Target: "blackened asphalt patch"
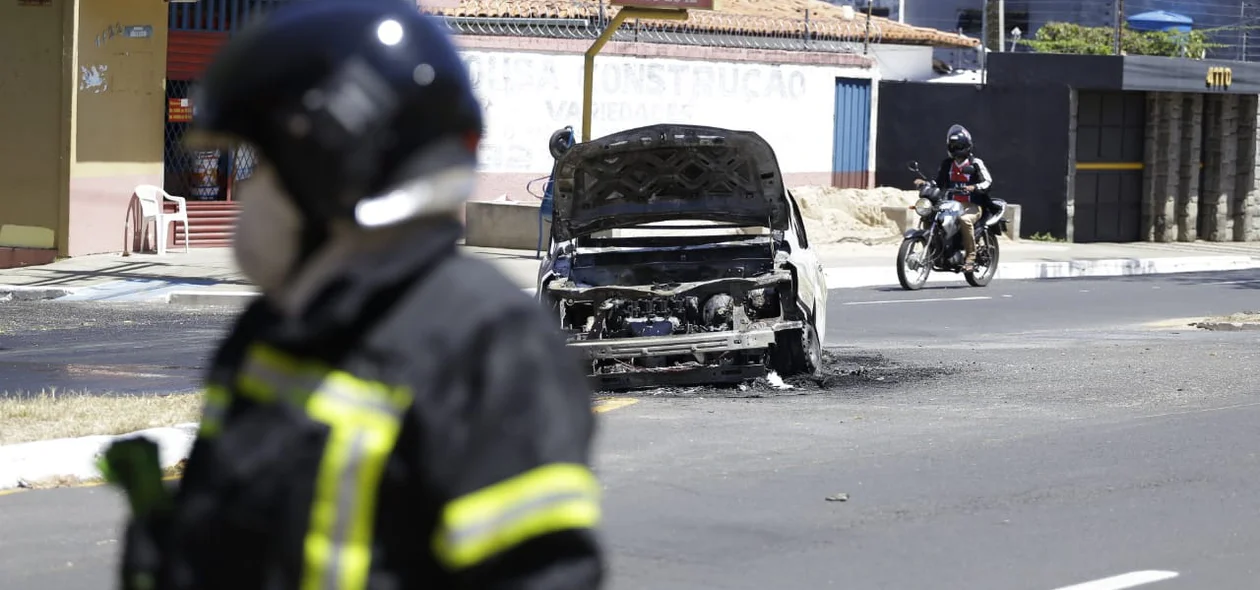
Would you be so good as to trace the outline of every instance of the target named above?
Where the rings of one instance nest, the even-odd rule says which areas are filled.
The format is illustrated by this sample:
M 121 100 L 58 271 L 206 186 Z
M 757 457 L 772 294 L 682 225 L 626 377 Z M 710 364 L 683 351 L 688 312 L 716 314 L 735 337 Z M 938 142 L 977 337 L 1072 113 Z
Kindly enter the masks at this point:
M 958 374 L 962 367 L 941 362 L 917 364 L 892 360 L 881 354 L 869 351 L 845 348 L 823 350 L 823 366 L 815 375 L 785 378 L 782 387 L 765 378 L 734 385 L 690 387 L 664 387 L 628 392 L 637 397 L 678 398 L 719 398 L 742 399 L 773 398 L 809 395 L 833 395 L 857 399 L 880 396 L 892 390 L 915 384 L 924 384 Z
M 229 312 L 198 310 L 194 311 L 142 304 L 75 302 L 10 302 L 0 303 L 0 395 L 37 392 L 49 390 L 95 393 L 172 393 L 198 390 L 210 355 L 236 314 Z

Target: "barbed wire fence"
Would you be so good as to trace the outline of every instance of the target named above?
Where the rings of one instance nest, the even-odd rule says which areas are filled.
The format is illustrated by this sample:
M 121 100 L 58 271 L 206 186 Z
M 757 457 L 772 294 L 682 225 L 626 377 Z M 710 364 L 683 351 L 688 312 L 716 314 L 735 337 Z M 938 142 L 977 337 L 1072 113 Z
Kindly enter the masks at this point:
M 686 21 L 627 19 L 610 38 L 614 42 L 668 44 L 728 48 L 813 52 L 862 53 L 865 45 L 881 43 L 885 32 L 878 22 L 868 23 L 863 15 L 848 21 L 834 18 L 798 18 L 755 16 L 705 11 L 692 11 Z M 471 9 L 420 9 L 442 16 L 451 34 L 462 35 L 591 40 L 596 39 L 615 17 L 617 8 L 592 0 L 552 0 L 545 4 L 546 10 L 531 10 L 509 15 Z

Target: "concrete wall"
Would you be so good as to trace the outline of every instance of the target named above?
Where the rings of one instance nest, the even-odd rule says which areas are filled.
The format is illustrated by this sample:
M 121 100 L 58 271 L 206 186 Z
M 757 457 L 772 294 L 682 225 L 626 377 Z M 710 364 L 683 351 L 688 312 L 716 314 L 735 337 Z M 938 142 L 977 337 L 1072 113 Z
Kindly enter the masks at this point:
M 148 0 L 80 0 L 75 93 L 75 141 L 73 145 L 69 205 L 70 256 L 121 250 L 124 225 L 133 188 L 138 184 L 162 185 L 167 31 L 167 3 Z
M 68 24 L 73 25 L 73 5 L 58 1 L 45 5 L 20 5 L 15 2 L 0 2 L 0 116 L 0 234 L 4 235 L 2 246 L 49 248 L 66 237 L 61 230 L 63 191 L 68 164 L 64 149 L 69 137 L 68 111 L 62 107 L 68 79 L 69 52 L 63 53 L 63 32 Z
M 1255 95 L 1212 95 L 1173 93 L 1148 93 L 1147 143 L 1143 203 L 1143 234 L 1146 240 L 1166 242 L 1204 240 L 1209 241 L 1260 241 L 1260 195 L 1257 191 L 1257 112 L 1260 102 Z
M 140 183 L 161 184 L 162 174 L 167 3 L 144 0 L 68 0 L 39 5 L 0 4 L 0 56 L 4 56 L 4 68 L 0 68 L 0 201 L 0 233 L 6 245 L 55 247 L 60 255 L 78 255 L 121 250 L 124 225 L 133 188 Z
M 932 69 L 933 48 L 928 46 L 894 45 L 873 44 L 871 54 L 875 57 L 881 80 L 896 81 L 925 81 L 938 76 Z
M 830 184 L 833 166 L 836 77 L 877 78 L 871 61 L 862 56 L 663 45 L 610 43 L 596 60 L 592 138 L 636 126 L 668 122 L 685 122 L 757 131 L 775 147 L 788 184 Z M 457 38 L 487 116 L 487 134 L 481 151 L 482 177 L 475 199 L 484 200 L 507 194 L 516 200 L 533 200 L 523 191 L 527 181 L 549 174 L 552 162 L 546 143 L 552 132 L 567 125 L 582 133 L 583 53 L 590 42 L 544 39 L 481 38 L 465 36 Z

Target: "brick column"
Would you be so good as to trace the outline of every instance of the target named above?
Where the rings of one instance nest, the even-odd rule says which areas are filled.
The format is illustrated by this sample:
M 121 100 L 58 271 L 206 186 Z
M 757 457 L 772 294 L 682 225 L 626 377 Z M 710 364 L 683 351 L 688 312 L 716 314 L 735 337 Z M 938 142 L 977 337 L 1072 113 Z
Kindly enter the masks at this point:
M 1196 241 L 1198 237 L 1198 212 L 1201 189 L 1200 184 L 1201 163 L 1203 158 L 1201 151 L 1203 135 L 1206 124 L 1204 117 L 1204 95 L 1200 94 L 1183 95 L 1183 110 L 1181 123 L 1180 174 L 1176 206 L 1177 241 L 1188 242 Z
M 1074 243 L 1074 205 L 1076 170 L 1075 166 L 1077 155 L 1076 151 L 1077 137 L 1078 105 L 1078 89 L 1072 88 L 1069 93 L 1068 164 L 1065 200 L 1065 220 L 1064 237 L 1067 243 Z
M 1203 218 L 1203 240 L 1214 242 L 1228 242 L 1234 235 L 1234 229 L 1230 225 L 1230 202 L 1235 189 L 1235 175 L 1239 145 L 1237 125 L 1239 121 L 1239 97 L 1235 95 L 1211 95 L 1207 98 L 1212 102 L 1211 119 L 1207 121 L 1207 185 L 1199 212 Z
M 1248 222 L 1247 241 L 1260 241 L 1260 187 L 1256 187 L 1256 181 L 1260 179 L 1260 135 L 1253 127 L 1252 132 L 1257 134 L 1253 152 L 1252 185 L 1248 191 L 1247 206 Z M 1257 123 L 1260 124 L 1260 97 L 1257 97 Z
M 1260 98 L 1256 95 L 1240 96 L 1238 127 L 1238 138 L 1237 171 L 1234 197 L 1231 201 L 1229 214 L 1232 220 L 1232 240 L 1238 242 L 1251 241 L 1257 239 L 1255 210 L 1257 206 L 1256 174 L 1257 140 L 1257 110 L 1260 106 Z
M 1148 241 L 1171 242 L 1177 240 L 1178 230 L 1176 207 L 1178 191 L 1182 176 L 1179 168 L 1181 160 L 1181 141 L 1183 106 L 1183 96 L 1177 93 L 1159 93 L 1154 102 L 1155 108 L 1148 111 L 1148 119 L 1154 119 L 1154 134 L 1148 128 L 1152 126 L 1148 123 L 1147 155 L 1146 162 L 1147 172 L 1144 176 L 1152 183 L 1148 191 L 1149 199 L 1145 209 L 1151 220 L 1147 236 Z
M 1143 174 L 1141 198 L 1141 234 L 1145 241 L 1158 241 L 1160 232 L 1159 227 L 1158 196 L 1167 173 L 1159 165 L 1164 158 L 1167 150 L 1166 137 L 1166 126 L 1167 108 L 1163 92 L 1147 92 L 1145 96 L 1146 100 L 1146 114 L 1144 139 Z

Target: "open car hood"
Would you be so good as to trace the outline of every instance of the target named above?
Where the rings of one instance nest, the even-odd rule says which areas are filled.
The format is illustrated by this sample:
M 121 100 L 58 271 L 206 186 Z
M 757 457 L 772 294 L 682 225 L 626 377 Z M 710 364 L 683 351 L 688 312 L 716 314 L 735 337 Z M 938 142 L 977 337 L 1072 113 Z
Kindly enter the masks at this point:
M 554 213 L 552 231 L 554 240 L 563 241 L 600 231 L 662 221 L 687 219 L 711 221 L 782 230 L 787 228 L 789 216 L 786 192 L 777 159 L 770 145 L 757 133 L 691 125 L 663 124 L 627 130 L 573 146 L 557 163 L 554 173 Z

